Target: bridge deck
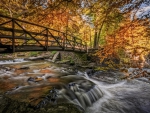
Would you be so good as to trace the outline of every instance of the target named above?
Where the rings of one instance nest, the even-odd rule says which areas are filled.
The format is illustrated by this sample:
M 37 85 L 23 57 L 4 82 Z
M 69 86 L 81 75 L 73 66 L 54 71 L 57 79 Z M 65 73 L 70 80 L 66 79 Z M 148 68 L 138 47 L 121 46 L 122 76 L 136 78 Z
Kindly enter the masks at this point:
M 0 15 L 0 51 L 1 53 L 10 52 L 10 53 L 14 52 L 33 51 L 50 51 L 54 50 L 59 51 L 66 51 L 83 52 L 87 52 L 87 47 L 85 43 L 83 44 L 82 40 L 76 37 L 59 31 L 52 29 L 36 24 L 13 18 L 2 15 Z

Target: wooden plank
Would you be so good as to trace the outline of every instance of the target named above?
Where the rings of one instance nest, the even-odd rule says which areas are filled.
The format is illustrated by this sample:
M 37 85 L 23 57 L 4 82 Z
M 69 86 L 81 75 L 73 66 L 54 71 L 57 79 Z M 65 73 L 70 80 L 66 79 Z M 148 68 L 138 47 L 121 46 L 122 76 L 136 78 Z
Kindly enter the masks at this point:
M 16 39 L 29 40 L 35 40 L 33 39 L 28 37 L 22 36 L 15 36 L 15 40 Z M 12 39 L 12 36 L 10 35 L 0 35 L 0 38 L 3 38 Z M 43 39 L 39 39 L 35 38 L 39 41 L 46 41 Z
M 28 32 L 33 35 L 43 36 L 47 36 L 45 35 L 47 34 L 43 33 L 34 32 L 26 30 Z M 0 30 L 5 31 L 10 31 L 10 33 L 13 29 L 12 28 L 4 27 L 0 26 Z M 25 31 L 20 29 L 15 29 L 13 30 L 17 33 L 25 33 Z M 50 34 L 49 36 L 51 36 Z
M 15 30 L 14 32 L 15 26 L 15 22 L 13 18 L 12 21 L 12 51 L 14 54 L 15 50 Z

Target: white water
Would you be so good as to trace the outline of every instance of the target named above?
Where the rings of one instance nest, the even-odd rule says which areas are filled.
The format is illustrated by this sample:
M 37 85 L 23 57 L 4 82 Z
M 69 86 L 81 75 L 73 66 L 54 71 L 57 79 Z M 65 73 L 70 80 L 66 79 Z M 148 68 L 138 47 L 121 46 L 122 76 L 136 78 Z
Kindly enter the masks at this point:
M 93 82 L 98 85 L 98 86 L 101 90 L 103 93 L 103 97 L 97 100 L 92 106 L 88 107 L 87 108 L 85 112 L 88 113 L 150 113 L 150 107 L 149 109 L 150 103 L 150 97 L 147 95 L 150 95 L 150 84 L 138 81 L 139 80 L 135 80 L 127 81 L 126 80 L 119 82 L 121 83 L 113 84 L 107 84 L 107 85 L 102 82 L 92 79 L 88 77 L 87 79 Z
M 68 74 L 70 70 L 64 67 L 59 67 L 51 65 L 45 68 L 44 69 L 55 71 L 53 72 L 59 72 L 67 75 L 63 76 L 55 73 L 43 73 L 39 72 L 43 69 L 38 69 L 36 66 L 46 64 L 46 62 L 41 62 L 43 63 L 30 63 L 23 66 L 31 67 L 30 66 L 36 67 L 32 72 L 25 72 L 18 75 L 20 76 L 11 76 L 16 73 L 12 69 L 11 71 L 1 70 L 0 77 L 1 79 L 5 76 L 9 76 L 8 81 L 12 79 L 12 82 L 18 82 L 18 85 L 21 81 L 21 85 L 19 85 L 15 89 L 15 87 L 8 91 L 6 93 L 10 95 L 12 94 L 19 93 L 26 95 L 27 92 L 27 94 L 36 92 L 37 88 L 41 88 L 40 92 L 38 93 L 42 93 L 42 88 L 49 87 L 51 84 L 51 82 L 47 82 L 47 78 L 50 77 L 58 78 L 57 77 L 62 80 L 66 80 L 65 83 L 58 84 L 56 83 L 54 84 L 62 86 L 60 90 L 59 88 L 59 94 L 58 98 L 63 98 L 66 100 L 63 102 L 71 102 L 71 103 L 79 105 L 81 108 L 85 109 L 85 113 L 150 113 L 150 107 L 149 109 L 150 103 L 150 84 L 137 80 L 124 80 L 114 84 L 107 83 L 92 79 L 86 73 L 78 71 L 75 75 Z M 44 81 L 34 83 L 36 82 L 27 83 L 27 79 L 31 76 L 28 75 L 36 76 L 38 78 L 42 78 L 43 80 Z M 66 86 L 71 83 L 70 87 Z M 72 81 L 67 81 L 67 80 L 71 80 Z M 18 61 L 18 63 L 22 63 L 20 62 Z M 63 87 L 63 85 L 65 86 L 67 87 Z M 109 78 L 111 78 L 110 75 Z
M 10 60 L 6 60 L 0 61 L 0 65 L 5 64 L 12 64 L 16 63 L 29 62 L 27 61 L 26 61 L 22 58 L 18 59 Z

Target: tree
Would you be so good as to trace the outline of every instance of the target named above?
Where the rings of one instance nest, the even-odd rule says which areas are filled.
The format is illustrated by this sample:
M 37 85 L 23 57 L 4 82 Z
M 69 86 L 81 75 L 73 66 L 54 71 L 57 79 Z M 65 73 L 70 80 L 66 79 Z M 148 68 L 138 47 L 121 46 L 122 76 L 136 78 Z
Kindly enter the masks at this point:
M 101 48 L 100 49 L 97 53 L 101 60 L 101 62 L 106 58 L 114 57 L 119 56 L 124 57 L 128 57 L 132 60 L 134 60 L 135 56 L 139 56 L 139 58 L 144 56 L 149 53 L 147 52 L 150 50 L 149 41 L 150 38 L 149 33 L 150 28 L 149 27 L 149 20 L 147 19 L 140 19 L 132 20 L 128 19 L 121 24 L 119 29 L 110 35 L 109 34 L 106 38 L 106 45 L 105 45 Z M 123 52 L 119 51 L 122 50 Z M 123 56 L 121 55 L 124 54 Z M 127 55 L 129 56 L 124 56 Z

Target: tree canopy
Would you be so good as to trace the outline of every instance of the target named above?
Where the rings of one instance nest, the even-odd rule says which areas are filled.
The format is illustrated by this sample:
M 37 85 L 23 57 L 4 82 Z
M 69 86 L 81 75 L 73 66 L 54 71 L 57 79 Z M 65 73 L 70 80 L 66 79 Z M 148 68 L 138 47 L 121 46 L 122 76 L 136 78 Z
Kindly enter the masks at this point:
M 74 35 L 83 40 L 87 42 L 88 47 L 96 48 L 100 48 L 100 51 L 104 52 L 98 52 L 98 56 L 107 56 L 115 54 L 120 54 L 119 51 L 122 50 L 125 52 L 131 49 L 140 48 L 146 51 L 150 49 L 149 44 L 150 33 L 149 35 L 150 27 L 150 0 L 0 0 L 0 13 L 4 15 L 29 21 L 51 28 Z M 105 55 L 103 54 L 105 51 Z

